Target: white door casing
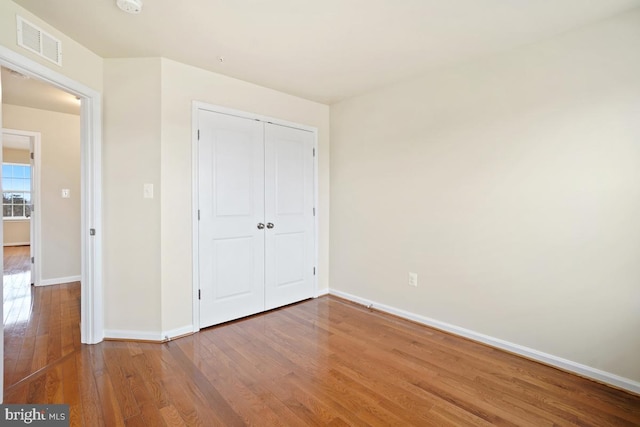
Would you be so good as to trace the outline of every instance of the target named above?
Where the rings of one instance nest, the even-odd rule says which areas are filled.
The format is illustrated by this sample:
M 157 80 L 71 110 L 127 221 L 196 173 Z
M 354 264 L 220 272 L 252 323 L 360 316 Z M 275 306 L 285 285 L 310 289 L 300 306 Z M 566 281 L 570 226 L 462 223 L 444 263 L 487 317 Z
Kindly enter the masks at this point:
M 35 198 L 36 190 L 39 190 L 39 183 L 36 182 L 36 172 L 35 155 L 36 151 L 34 145 L 33 139 L 30 139 L 30 145 L 29 149 L 30 153 L 30 167 L 31 196 L 30 203 L 31 207 L 29 224 L 30 228 L 30 255 L 31 267 L 30 282 L 33 286 L 36 282 L 36 248 L 39 248 L 40 243 L 36 241 L 36 228 L 35 226 L 36 220 L 40 218 L 39 211 L 37 216 L 35 211 L 36 205 Z M 40 209 L 39 202 L 38 203 L 37 209 Z M 42 260 L 38 259 L 39 263 Z
M 2 342 L 2 346 L 0 346 L 0 384 L 3 384 L 0 388 L 0 404 L 4 402 L 4 333 L 4 303 L 0 307 L 0 317 L 3 321 L 0 325 L 0 337 Z M 3 91 L 2 86 L 2 80 L 0 76 L 0 129 L 2 129 L 2 95 Z M 3 139 L 2 133 L 0 131 L 0 164 L 2 163 L 3 159 L 2 151 Z M 4 257 L 4 247 L 0 244 L 0 256 Z M 3 229 L 0 229 L 0 240 L 4 241 Z M 4 277 L 4 267 L 3 264 L 0 268 L 0 271 Z M 0 170 L 0 184 L 2 181 L 1 167 Z M 3 285 L 0 285 L 0 290 L 3 290 Z
M 316 134 L 314 129 L 301 129 L 290 123 L 274 124 L 273 120 L 194 102 L 194 163 L 196 167 L 194 177 L 194 330 L 210 326 L 316 296 L 315 265 L 317 249 L 315 239 L 315 152 Z

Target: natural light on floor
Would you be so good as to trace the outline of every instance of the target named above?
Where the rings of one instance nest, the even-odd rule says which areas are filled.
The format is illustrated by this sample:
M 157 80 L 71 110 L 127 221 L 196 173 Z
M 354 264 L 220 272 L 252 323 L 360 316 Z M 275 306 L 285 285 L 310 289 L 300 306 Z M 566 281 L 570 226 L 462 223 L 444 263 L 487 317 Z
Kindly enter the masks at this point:
M 6 325 L 9 321 L 14 324 L 28 321 L 31 310 L 24 309 L 32 304 L 32 292 L 30 284 L 31 271 L 24 271 L 26 272 L 6 273 L 3 278 L 3 299 L 4 305 L 3 309 L 4 317 L 3 321 Z

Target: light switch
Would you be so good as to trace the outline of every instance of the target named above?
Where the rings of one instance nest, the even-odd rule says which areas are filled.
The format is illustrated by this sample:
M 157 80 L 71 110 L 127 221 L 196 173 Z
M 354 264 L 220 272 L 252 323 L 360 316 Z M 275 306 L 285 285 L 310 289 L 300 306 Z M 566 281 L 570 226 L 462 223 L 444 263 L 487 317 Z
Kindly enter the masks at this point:
M 153 194 L 153 184 L 147 183 L 143 185 L 143 197 L 146 198 L 151 199 L 154 197 Z
M 409 272 L 409 278 L 408 282 L 409 286 L 416 287 L 418 286 L 418 274 L 413 272 Z
M 70 198 L 70 189 L 63 189 L 62 188 L 61 193 L 62 198 Z

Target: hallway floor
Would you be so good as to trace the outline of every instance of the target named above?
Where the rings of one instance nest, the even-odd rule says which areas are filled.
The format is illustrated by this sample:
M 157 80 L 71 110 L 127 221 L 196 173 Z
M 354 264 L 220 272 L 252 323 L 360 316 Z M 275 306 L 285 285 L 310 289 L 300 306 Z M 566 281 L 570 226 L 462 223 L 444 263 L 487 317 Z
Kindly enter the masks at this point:
M 80 313 L 80 282 L 44 287 L 31 287 L 30 258 L 29 246 L 4 247 L 3 303 L 4 307 L 5 373 L 4 382 L 5 391 L 10 390 L 47 367 L 60 361 L 80 347 L 80 333 L 79 329 Z

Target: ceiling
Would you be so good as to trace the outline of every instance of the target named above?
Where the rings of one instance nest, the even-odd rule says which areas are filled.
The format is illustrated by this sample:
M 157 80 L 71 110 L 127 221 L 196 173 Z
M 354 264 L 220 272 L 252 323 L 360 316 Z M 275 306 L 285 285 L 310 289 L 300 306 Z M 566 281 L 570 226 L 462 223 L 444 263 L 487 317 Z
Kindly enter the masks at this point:
M 423 74 L 432 69 L 529 44 L 640 6 L 640 0 L 348 0 L 188 0 L 144 0 L 143 12 L 138 15 L 126 14 L 117 8 L 114 0 L 66 0 L 62 1 L 14 0 L 19 4 L 104 58 L 161 56 L 309 99 L 328 104 L 389 84 Z
M 79 115 L 80 113 L 80 102 L 76 97 L 53 86 L 35 79 L 29 78 L 9 69 L 2 67 L 0 76 L 2 83 L 2 103 L 9 104 Z
M 15 149 L 22 150 L 30 150 L 30 136 L 18 135 L 8 132 L 3 132 L 2 141 L 2 147 L 5 148 Z

